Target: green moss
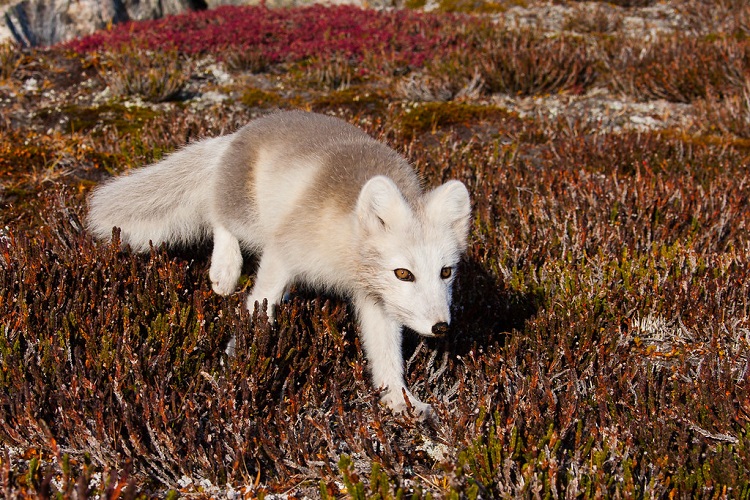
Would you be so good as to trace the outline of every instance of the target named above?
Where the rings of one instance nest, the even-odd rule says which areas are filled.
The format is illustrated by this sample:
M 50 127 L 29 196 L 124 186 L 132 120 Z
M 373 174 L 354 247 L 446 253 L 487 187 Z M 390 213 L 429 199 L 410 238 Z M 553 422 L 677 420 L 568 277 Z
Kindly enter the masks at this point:
M 360 86 L 354 86 L 345 89 L 334 91 L 320 95 L 313 100 L 312 107 L 313 110 L 319 110 L 343 108 L 350 109 L 354 111 L 382 111 L 385 106 L 386 98 L 378 92 L 368 88 Z
M 400 119 L 401 131 L 408 137 L 413 137 L 421 133 L 438 129 L 444 127 L 494 119 L 502 119 L 512 114 L 498 107 L 454 102 L 429 102 L 415 106 L 404 113 Z
M 112 126 L 122 132 L 130 132 L 140 130 L 146 122 L 156 117 L 159 113 L 149 108 L 134 106 L 127 106 L 115 102 L 94 106 L 84 107 L 73 104 L 69 104 L 59 107 L 42 108 L 36 115 L 51 126 L 59 126 L 67 133 L 99 131 L 106 126 Z
M 243 104 L 248 107 L 257 108 L 268 108 L 278 106 L 282 103 L 283 99 L 277 94 L 273 92 L 267 92 L 260 89 L 251 87 L 246 89 L 242 94 L 240 101 Z

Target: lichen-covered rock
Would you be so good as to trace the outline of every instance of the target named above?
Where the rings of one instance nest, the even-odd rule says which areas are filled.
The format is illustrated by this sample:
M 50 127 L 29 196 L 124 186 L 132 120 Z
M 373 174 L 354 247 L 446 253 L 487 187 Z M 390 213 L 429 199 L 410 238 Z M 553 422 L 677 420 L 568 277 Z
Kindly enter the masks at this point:
M 130 20 L 152 19 L 189 10 L 206 9 L 208 4 L 203 0 L 22 0 L 14 2 L 0 10 L 3 25 L 0 31 L 0 40 L 9 38 L 23 46 L 43 46 L 57 43 L 104 28 L 108 25 Z

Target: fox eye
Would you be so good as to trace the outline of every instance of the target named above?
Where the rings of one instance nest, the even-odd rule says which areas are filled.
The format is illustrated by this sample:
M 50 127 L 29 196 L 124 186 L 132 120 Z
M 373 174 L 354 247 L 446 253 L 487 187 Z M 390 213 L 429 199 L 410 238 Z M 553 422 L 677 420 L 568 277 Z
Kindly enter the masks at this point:
M 394 273 L 397 278 L 402 281 L 412 282 L 416 280 L 412 272 L 406 269 L 402 268 L 394 269 Z
M 441 270 L 440 275 L 442 279 L 447 279 L 451 277 L 452 273 L 452 268 L 450 267 L 443 267 Z

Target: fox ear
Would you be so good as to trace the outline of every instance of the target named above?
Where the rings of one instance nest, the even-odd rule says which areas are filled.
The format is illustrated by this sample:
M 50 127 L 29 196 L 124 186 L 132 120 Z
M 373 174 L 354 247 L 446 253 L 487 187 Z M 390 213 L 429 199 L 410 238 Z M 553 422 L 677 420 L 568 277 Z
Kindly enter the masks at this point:
M 460 244 L 462 251 L 465 250 L 470 225 L 471 205 L 468 190 L 462 182 L 455 180 L 451 180 L 434 189 L 426 195 L 425 210 L 428 219 L 437 224 L 444 224 L 451 228 Z
M 409 218 L 410 210 L 399 189 L 392 180 L 384 176 L 377 176 L 370 179 L 361 189 L 357 203 L 356 211 L 361 225 L 369 230 L 384 229 L 390 229 Z

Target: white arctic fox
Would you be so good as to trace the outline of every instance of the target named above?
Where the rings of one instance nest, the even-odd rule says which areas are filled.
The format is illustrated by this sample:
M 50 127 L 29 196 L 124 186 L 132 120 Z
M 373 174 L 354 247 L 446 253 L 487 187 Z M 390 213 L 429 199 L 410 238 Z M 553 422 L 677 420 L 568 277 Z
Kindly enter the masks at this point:
M 242 269 L 242 249 L 261 255 L 255 283 L 246 303 L 250 310 L 267 298 L 270 316 L 289 285 L 297 283 L 342 294 L 352 300 L 360 324 L 361 336 L 375 386 L 384 388 L 382 400 L 396 412 L 407 408 L 404 393 L 419 414 L 426 417 L 432 408 L 416 399 L 404 385 L 401 345 L 403 325 L 426 337 L 442 335 L 448 330 L 453 280 L 460 257 L 466 247 L 471 211 L 468 191 L 460 181 L 449 181 L 425 194 L 414 171 L 401 155 L 354 126 L 333 117 L 297 111 L 275 113 L 252 121 L 233 134 L 196 142 L 158 162 L 97 187 L 91 197 L 87 227 L 97 238 L 110 239 L 113 227 L 120 227 L 122 242 L 137 251 L 149 250 L 149 241 L 156 245 L 189 243 L 213 237 L 213 251 L 209 275 L 215 292 L 224 295 L 234 292 Z M 234 337 L 227 351 L 234 350 Z

